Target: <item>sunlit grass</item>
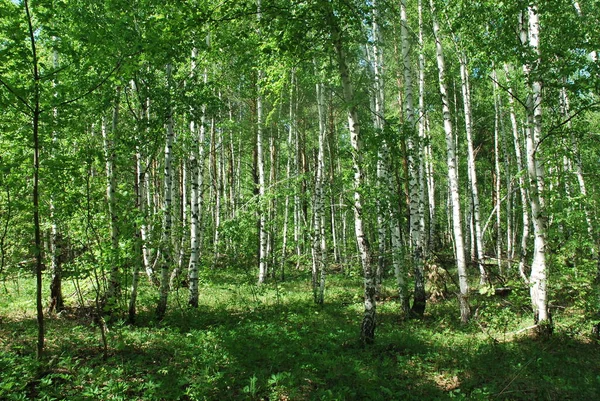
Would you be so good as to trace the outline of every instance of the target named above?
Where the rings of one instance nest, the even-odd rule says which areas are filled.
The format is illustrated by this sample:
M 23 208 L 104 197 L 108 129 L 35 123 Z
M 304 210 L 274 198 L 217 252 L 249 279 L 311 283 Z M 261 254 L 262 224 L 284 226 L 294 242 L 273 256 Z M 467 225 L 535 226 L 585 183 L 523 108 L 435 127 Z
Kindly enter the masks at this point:
M 34 360 L 35 328 L 32 278 L 20 278 L 18 292 L 14 281 L 8 281 L 0 305 L 0 399 L 43 399 L 202 400 L 207 399 L 290 400 L 491 399 L 597 399 L 600 386 L 600 370 L 596 362 L 600 356 L 598 346 L 584 333 L 585 327 L 565 309 L 555 311 L 556 334 L 550 339 L 535 339 L 525 328 L 532 324 L 526 309 L 526 297 L 517 291 L 506 298 L 473 295 L 471 301 L 476 318 L 466 326 L 460 323 L 456 298 L 451 294 L 444 300 L 429 304 L 423 320 L 408 320 L 399 314 L 393 278 L 384 282 L 378 313 L 377 339 L 373 346 L 365 347 L 358 341 L 362 309 L 361 277 L 341 274 L 329 276 L 324 306 L 313 304 L 308 273 L 304 271 L 289 272 L 287 281 L 256 286 L 252 274 L 218 269 L 205 271 L 201 277 L 199 309 L 187 308 L 187 288 L 181 288 L 171 294 L 168 315 L 161 322 L 155 319 L 156 290 L 142 279 L 136 325 L 125 324 L 125 314 L 113 316 L 108 325 L 108 359 L 104 361 L 99 327 L 92 315 L 94 310 L 77 308 L 79 298 L 72 284 L 65 282 L 68 309 L 65 313 L 47 317 L 47 359 L 41 363 Z M 92 307 L 93 285 L 83 281 L 80 285 Z M 121 306 L 126 305 L 126 293 Z

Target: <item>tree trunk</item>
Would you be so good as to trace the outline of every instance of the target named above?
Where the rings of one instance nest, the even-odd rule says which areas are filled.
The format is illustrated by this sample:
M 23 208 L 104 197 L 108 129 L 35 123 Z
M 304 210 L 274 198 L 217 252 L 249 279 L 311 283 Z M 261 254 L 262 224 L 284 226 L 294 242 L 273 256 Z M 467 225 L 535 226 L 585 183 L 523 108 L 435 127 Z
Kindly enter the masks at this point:
M 128 309 L 128 319 L 130 324 L 134 323 L 136 315 L 136 306 L 139 282 L 139 272 L 145 267 L 145 261 L 143 249 L 143 240 L 141 227 L 144 226 L 144 178 L 145 172 L 143 166 L 141 150 L 141 142 L 142 122 L 144 118 L 144 107 L 142 106 L 136 111 L 137 115 L 135 115 L 137 123 L 137 138 L 135 150 L 136 172 L 134 184 L 135 194 L 135 208 L 139 214 L 138 218 L 141 223 L 139 223 L 137 218 L 133 224 L 135 233 L 133 251 L 135 260 L 133 266 L 132 279 Z M 135 81 L 131 79 L 131 92 L 137 91 Z
M 59 225 L 57 221 L 55 199 L 51 195 L 50 200 L 51 238 L 51 272 L 50 297 L 48 311 L 51 314 L 53 311 L 60 312 L 64 309 L 64 301 L 62 291 L 62 255 L 63 251 L 62 246 L 62 235 L 59 229 Z M 59 66 L 58 59 L 58 53 L 56 49 L 53 50 L 53 68 L 57 70 Z M 53 111 L 54 126 L 58 124 L 57 118 L 59 110 L 55 107 Z M 57 132 L 53 130 L 52 141 L 54 145 L 58 144 Z M 57 40 L 54 36 L 52 40 Z
M 528 185 L 525 180 L 525 174 L 520 173 L 525 171 L 525 166 L 522 155 L 520 137 L 514 105 L 513 91 L 509 80 L 510 70 L 506 63 L 504 67 L 508 89 L 509 111 L 513 136 L 517 168 L 519 172 L 518 177 L 522 210 L 522 219 L 523 229 L 521 234 L 521 238 L 519 258 L 519 273 L 526 284 L 529 284 L 529 278 L 525 271 L 527 255 L 527 246 L 529 235 L 530 223 L 529 214 Z
M 420 213 L 421 209 L 421 191 L 419 175 L 421 152 L 421 147 L 416 126 L 413 97 L 409 34 L 406 7 L 406 0 L 401 0 L 401 25 L 404 92 L 405 119 L 408 130 L 407 150 L 408 156 L 409 190 L 409 205 L 410 219 L 409 219 L 412 261 L 415 280 L 414 289 L 414 301 L 410 312 L 417 317 L 423 317 L 426 305 L 425 282 L 422 241 L 421 218 Z
M 43 355 L 45 337 L 43 305 L 42 304 L 42 278 L 43 262 L 41 232 L 39 210 L 39 189 L 40 155 L 39 124 L 41 111 L 40 106 L 40 77 L 38 67 L 37 49 L 36 44 L 32 18 L 29 8 L 29 4 L 28 0 L 24 0 L 24 3 L 29 31 L 29 38 L 32 52 L 33 82 L 33 103 L 30 107 L 32 114 L 33 167 L 33 180 L 32 199 L 33 213 L 34 235 L 34 254 L 36 262 L 36 303 L 38 332 L 37 341 L 37 358 L 41 359 Z
M 337 61 L 337 65 L 341 79 L 344 99 L 347 110 L 354 174 L 354 218 L 355 234 L 364 277 L 364 314 L 361 329 L 361 341 L 366 344 L 374 343 L 376 323 L 376 286 L 374 281 L 370 248 L 366 235 L 364 227 L 362 204 L 363 172 L 361 149 L 360 125 L 351 81 L 348 68 L 340 30 L 333 9 L 329 8 L 327 16 L 329 20 Z
M 169 273 L 173 263 L 171 242 L 172 220 L 172 181 L 173 177 L 172 164 L 172 152 L 174 136 L 173 121 L 173 111 L 170 106 L 166 127 L 166 139 L 164 153 L 164 175 L 163 226 L 160 245 L 161 249 L 162 258 L 160 270 L 160 277 L 159 300 L 157 308 L 157 316 L 159 320 L 163 318 L 166 312 L 169 289 Z M 169 63 L 167 66 L 167 84 L 169 88 L 171 84 L 171 71 L 172 67 Z
M 286 191 L 284 211 L 284 217 L 282 237 L 282 241 L 281 262 L 280 266 L 281 272 L 281 279 L 285 280 L 285 266 L 287 259 L 287 244 L 288 230 L 290 198 L 289 192 L 292 187 L 291 183 L 292 177 L 292 165 L 295 165 L 293 148 L 295 120 L 294 105 L 295 70 L 293 67 L 290 72 L 289 113 L 289 119 L 287 143 L 286 181 Z
M 263 203 L 265 199 L 265 173 L 263 143 L 263 106 L 262 83 L 264 72 L 260 70 L 258 71 L 256 89 L 257 89 L 256 108 L 257 117 L 256 130 L 256 145 L 257 159 L 258 181 L 258 222 L 259 240 L 258 261 L 259 267 L 258 284 L 263 284 L 267 276 L 268 255 L 267 254 L 267 243 L 268 235 L 266 225 L 266 208 Z M 261 19 L 261 0 L 257 0 L 257 17 L 260 24 Z
M 118 219 L 116 208 L 116 175 L 114 169 L 115 158 L 114 147 L 114 142 L 117 136 L 117 130 L 119 115 L 119 107 L 120 87 L 117 87 L 115 99 L 115 103 L 113 109 L 111 129 L 109 134 L 104 118 L 102 122 L 102 133 L 104 141 L 104 147 L 107 183 L 106 192 L 110 222 L 111 236 L 110 269 L 107 289 L 105 299 L 106 304 L 112 309 L 116 306 L 117 298 L 120 292 L 119 246 Z
M 139 273 L 144 264 L 142 245 L 141 230 L 137 227 L 137 223 L 134 223 L 135 227 L 134 249 L 135 260 L 133 270 L 128 311 L 128 318 L 130 323 L 134 323 L 136 315 L 136 304 L 138 291 L 139 277 Z M 142 168 L 142 162 L 140 146 L 136 144 L 136 175 L 135 184 L 136 208 L 141 215 L 143 215 L 143 180 L 144 172 Z
M 480 285 L 484 285 L 487 281 L 487 274 L 483 265 L 483 245 L 481 225 L 480 208 L 475 161 L 475 155 L 473 143 L 472 131 L 471 101 L 469 79 L 469 73 L 466 56 L 462 51 L 459 55 L 461 82 L 463 100 L 465 124 L 465 128 L 467 140 L 467 155 L 468 173 L 471 193 L 474 233 L 472 240 L 475 245 L 476 251 L 477 265 L 480 272 Z
M 196 126 L 196 123 L 193 118 L 190 122 L 190 130 L 191 136 L 195 144 L 190 160 L 191 178 L 191 214 L 190 237 L 190 260 L 188 269 L 189 291 L 188 303 L 191 307 L 198 308 L 199 288 L 199 263 L 201 248 L 201 220 L 203 205 L 203 174 L 204 152 L 205 120 L 205 105 L 201 105 L 201 118 L 199 130 Z M 197 50 L 195 47 L 192 51 L 191 73 L 195 74 Z M 207 74 L 205 70 L 203 79 L 206 83 L 207 78 Z
M 538 161 L 537 155 L 539 142 L 542 130 L 542 82 L 532 76 L 533 69 L 538 67 L 541 62 L 539 44 L 539 22 L 537 6 L 533 5 L 528 8 L 529 20 L 529 30 L 528 45 L 537 58 L 535 67 L 527 64 L 523 66 L 530 88 L 530 93 L 527 100 L 527 108 L 529 125 L 526 130 L 527 136 L 527 159 L 531 207 L 534 230 L 534 252 L 530 278 L 530 293 L 535 322 L 544 330 L 551 330 L 551 322 L 548 309 L 546 253 L 547 245 L 547 225 L 543 197 L 543 182 L 544 178 L 543 167 Z
M 457 161 L 456 148 L 450 111 L 447 87 L 445 80 L 445 66 L 443 50 L 438 22 L 437 21 L 434 1 L 430 0 L 430 4 L 432 16 L 437 56 L 439 86 L 443 111 L 444 129 L 446 137 L 449 192 L 452 214 L 453 238 L 454 241 L 459 282 L 460 292 L 458 296 L 459 300 L 461 317 L 462 322 L 467 322 L 470 316 L 470 309 L 468 301 L 468 291 L 469 291 L 466 268 L 463 235 L 461 221 L 460 201 L 458 187 Z
M 322 83 L 318 82 L 316 86 L 317 104 L 319 124 L 318 149 L 316 168 L 314 193 L 313 202 L 313 234 L 312 255 L 313 259 L 312 272 L 312 281 L 314 300 L 316 304 L 323 304 L 324 300 L 324 291 L 327 261 L 327 252 L 325 238 L 325 229 L 324 225 L 325 219 L 325 200 L 323 186 L 325 145 L 326 127 L 326 110 L 324 88 Z
M 378 259 L 377 268 L 375 276 L 377 291 L 379 293 L 386 262 L 388 222 L 390 207 L 390 194 L 388 186 L 389 178 L 388 166 L 389 160 L 389 155 L 388 144 L 384 134 L 385 94 L 383 70 L 384 66 L 383 51 L 383 39 L 380 30 L 379 22 L 380 16 L 379 6 L 375 0 L 372 3 L 372 13 L 373 17 L 372 28 L 373 41 L 371 62 L 372 62 L 374 73 L 372 104 L 373 103 L 374 126 L 376 133 L 381 139 L 377 157 L 377 184 L 380 195 L 377 200 L 377 224 L 378 246 Z

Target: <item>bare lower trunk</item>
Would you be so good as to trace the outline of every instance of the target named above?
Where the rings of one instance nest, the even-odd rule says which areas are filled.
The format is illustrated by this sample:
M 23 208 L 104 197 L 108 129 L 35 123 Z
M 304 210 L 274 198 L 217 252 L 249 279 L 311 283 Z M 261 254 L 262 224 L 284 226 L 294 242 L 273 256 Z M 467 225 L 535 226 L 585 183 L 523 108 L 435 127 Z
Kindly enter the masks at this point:
M 119 114 L 119 104 L 120 88 L 117 88 L 113 111 L 111 132 L 109 133 L 104 118 L 102 122 L 102 133 L 104 141 L 104 147 L 106 167 L 107 186 L 106 190 L 111 233 L 111 247 L 108 286 L 105 298 L 106 303 L 112 308 L 115 306 L 116 298 L 119 294 L 120 290 L 119 249 L 118 226 L 118 218 L 116 208 L 116 175 L 114 169 L 114 161 L 115 157 L 114 148 L 114 140 L 117 133 L 117 129 Z
M 519 172 L 518 177 L 522 210 L 522 219 L 523 229 L 521 235 L 519 259 L 518 267 L 519 273 L 524 281 L 528 284 L 529 280 L 528 276 L 525 271 L 525 267 L 527 255 L 527 246 L 529 235 L 530 222 L 529 215 L 529 207 L 527 184 L 525 180 L 525 175 L 520 173 L 525 171 L 525 167 L 522 155 L 520 135 L 514 106 L 513 91 L 509 80 L 510 72 L 509 66 L 505 64 L 504 67 L 508 90 L 509 111 L 511 123 L 517 168 Z
M 531 207 L 534 230 L 534 252 L 530 278 L 530 292 L 535 322 L 551 329 L 551 322 L 548 309 L 546 253 L 547 245 L 547 225 L 543 197 L 543 191 L 544 169 L 537 156 L 539 142 L 542 130 L 542 83 L 535 78 L 531 79 L 532 65 L 524 65 L 525 76 L 530 80 L 530 93 L 527 100 L 528 126 L 526 130 L 527 138 L 527 159 Z M 539 23 L 537 6 L 529 6 L 529 45 L 538 58 L 540 57 L 539 42 Z M 537 59 L 538 65 L 541 60 Z
M 445 78 L 445 67 L 443 50 L 439 27 L 437 22 L 434 1 L 430 0 L 431 11 L 433 22 L 433 28 L 436 44 L 439 83 L 440 93 L 442 100 L 444 127 L 446 138 L 449 192 L 452 214 L 453 237 L 455 248 L 456 260 L 459 282 L 459 292 L 458 297 L 460 306 L 461 322 L 468 322 L 470 315 L 470 309 L 468 301 L 468 293 L 469 291 L 466 268 L 463 235 L 461 221 L 460 201 L 459 197 L 456 148 L 449 104 L 448 93 Z
M 480 285 L 484 285 L 487 281 L 487 274 L 482 263 L 483 259 L 483 245 L 481 224 L 480 209 L 475 161 L 475 155 L 472 136 L 471 100 L 469 80 L 469 72 L 467 66 L 466 54 L 462 53 L 459 57 L 463 100 L 465 121 L 465 128 L 467 139 L 467 155 L 468 173 L 470 184 L 470 188 L 472 205 L 474 236 L 472 239 L 476 249 L 476 260 L 480 273 Z
M 263 149 L 263 103 L 262 90 L 263 70 L 258 70 L 257 87 L 256 110 L 257 115 L 256 136 L 257 165 L 258 175 L 258 201 L 259 205 L 258 212 L 259 213 L 258 220 L 259 241 L 258 258 L 259 269 L 258 280 L 258 284 L 263 284 L 267 276 L 267 264 L 268 260 L 267 249 L 267 243 L 268 235 L 266 225 L 266 208 L 264 204 L 265 192 L 265 173 Z M 257 0 L 257 16 L 260 23 L 261 17 L 261 0 Z
M 166 313 L 168 296 L 170 287 L 169 282 L 170 271 L 173 262 L 172 255 L 171 239 L 172 223 L 172 161 L 172 151 L 174 136 L 172 110 L 169 110 L 170 115 L 168 117 L 166 131 L 166 140 L 164 152 L 164 179 L 163 220 L 163 224 L 161 240 L 161 249 L 162 259 L 160 269 L 160 278 L 159 299 L 157 309 L 157 315 L 158 319 L 162 319 Z M 167 85 L 170 86 L 171 74 L 171 65 L 167 65 Z
M 320 304 L 324 303 L 324 290 L 327 260 L 326 256 L 325 235 L 324 225 L 325 217 L 325 201 L 323 185 L 325 144 L 326 126 L 326 109 L 324 92 L 324 88 L 321 83 L 317 83 L 316 89 L 317 95 L 317 103 L 319 123 L 318 150 L 317 159 L 313 205 L 313 235 L 312 254 L 313 258 L 312 279 L 314 299 L 315 303 Z
M 51 235 L 50 250 L 51 248 L 51 272 L 52 274 L 50 288 L 50 298 L 48 310 L 51 314 L 53 311 L 60 312 L 64 309 L 64 301 L 62 291 L 62 236 L 59 230 L 55 207 L 55 201 L 53 196 L 50 196 L 50 203 Z M 54 69 L 58 69 L 58 53 L 55 48 L 53 51 L 53 65 Z M 53 110 L 53 117 L 55 125 L 57 125 L 58 110 L 55 106 Z M 58 144 L 57 132 L 55 130 L 52 135 L 52 141 L 54 145 Z M 52 40 L 57 40 L 54 36 Z
M 190 238 L 190 260 L 188 268 L 189 291 L 188 304 L 192 307 L 198 307 L 199 289 L 199 266 L 201 246 L 201 218 L 203 203 L 203 190 L 202 192 L 203 180 L 204 147 L 205 127 L 205 106 L 202 104 L 200 126 L 196 127 L 196 123 L 193 119 L 190 123 L 190 133 L 195 145 L 190 159 L 191 181 L 191 203 L 190 207 L 191 211 Z M 191 67 L 193 75 L 196 67 L 195 59 L 197 54 L 197 49 L 192 49 L 192 63 Z M 207 74 L 205 69 L 204 76 L 205 83 L 207 79 Z
M 128 319 L 131 324 L 135 321 L 136 313 L 136 306 L 138 291 L 139 277 L 139 273 L 144 264 L 142 248 L 142 243 L 141 232 L 135 223 L 136 228 L 134 242 L 134 247 L 133 251 L 135 256 L 128 309 Z M 142 216 L 143 212 L 142 207 L 144 201 L 143 198 L 143 180 L 144 172 L 142 168 L 141 153 L 139 145 L 136 148 L 136 175 L 135 182 L 136 208 Z
M 363 170 L 361 152 L 361 146 L 360 125 L 351 81 L 346 60 L 341 34 L 336 17 L 333 10 L 329 9 L 327 15 L 332 33 L 332 39 L 337 59 L 337 65 L 341 79 L 344 99 L 347 109 L 354 174 L 354 217 L 355 235 L 364 277 L 364 313 L 361 328 L 361 339 L 363 343 L 369 344 L 374 342 L 376 322 L 376 287 L 373 275 L 371 253 L 364 227 L 362 204 Z
M 417 317 L 422 317 L 424 313 L 426 304 L 425 284 L 422 241 L 421 219 L 420 212 L 421 192 L 419 172 L 421 156 L 421 147 L 416 126 L 413 97 L 412 76 L 410 54 L 409 30 L 407 20 L 406 1 L 402 0 L 400 5 L 401 9 L 401 25 L 404 95 L 404 113 L 409 130 L 407 142 L 409 185 L 409 217 L 411 253 L 415 280 L 414 289 L 414 301 L 410 312 Z

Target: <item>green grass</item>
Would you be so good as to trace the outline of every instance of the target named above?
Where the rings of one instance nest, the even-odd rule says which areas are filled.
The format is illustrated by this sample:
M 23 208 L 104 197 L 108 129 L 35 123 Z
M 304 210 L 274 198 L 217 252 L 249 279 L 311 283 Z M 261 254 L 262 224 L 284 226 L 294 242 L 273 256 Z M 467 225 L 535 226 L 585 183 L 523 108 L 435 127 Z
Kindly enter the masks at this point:
M 516 291 L 505 299 L 474 295 L 471 301 L 478 317 L 466 326 L 459 323 L 455 298 L 429 304 L 424 320 L 403 320 L 399 315 L 391 280 L 384 288 L 384 301 L 378 304 L 378 323 L 375 345 L 364 347 L 358 342 L 362 307 L 361 278 L 341 275 L 329 275 L 325 306 L 314 306 L 306 272 L 292 272 L 287 282 L 256 287 L 253 275 L 216 270 L 205 273 L 202 278 L 200 308 L 192 311 L 186 307 L 186 288 L 171 294 L 169 313 L 161 323 L 154 319 L 154 293 L 143 282 L 138 320 L 132 327 L 114 318 L 108 331 L 109 357 L 104 361 L 99 329 L 84 309 L 72 307 L 65 313 L 47 318 L 46 360 L 37 362 L 34 354 L 36 334 L 33 297 L 33 279 L 20 278 L 18 292 L 13 280 L 0 289 L 0 399 L 141 400 L 429 400 L 437 399 L 562 400 L 600 400 L 599 346 L 584 333 L 590 325 L 578 320 L 569 308 L 555 310 L 556 333 L 549 339 L 538 339 L 519 329 L 532 325 L 526 306 L 526 291 Z M 64 287 L 68 304 L 74 306 L 77 302 L 68 285 Z

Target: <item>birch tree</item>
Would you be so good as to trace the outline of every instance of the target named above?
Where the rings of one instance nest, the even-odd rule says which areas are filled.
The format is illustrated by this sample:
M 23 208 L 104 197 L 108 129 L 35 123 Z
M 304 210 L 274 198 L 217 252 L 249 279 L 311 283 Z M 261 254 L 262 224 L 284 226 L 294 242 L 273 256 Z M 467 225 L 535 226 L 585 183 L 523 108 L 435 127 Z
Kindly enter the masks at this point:
M 505 63 L 504 68 L 506 79 L 509 106 L 509 110 L 517 168 L 519 172 L 518 177 L 519 189 L 522 208 L 522 231 L 521 236 L 518 271 L 525 283 L 529 284 L 529 279 L 525 271 L 530 224 L 529 211 L 528 185 L 525 180 L 525 175 L 520 173 L 525 171 L 525 166 L 522 155 L 521 137 L 519 130 L 514 104 L 514 96 L 512 87 L 509 79 L 510 75 L 510 67 Z
M 363 343 L 369 344 L 374 342 L 376 322 L 376 286 L 373 275 L 371 250 L 366 235 L 363 217 L 363 199 L 362 192 L 364 183 L 363 172 L 363 164 L 361 152 L 361 143 L 360 126 L 353 87 L 347 63 L 345 50 L 338 20 L 332 7 L 329 5 L 326 16 L 331 32 L 331 38 L 335 53 L 338 71 L 341 78 L 343 97 L 347 114 L 352 152 L 352 159 L 354 174 L 353 184 L 354 188 L 354 219 L 355 235 L 364 276 L 364 313 L 361 328 L 361 339 Z
M 257 75 L 257 82 L 256 87 L 257 91 L 256 100 L 256 146 L 258 189 L 258 202 L 259 206 L 258 211 L 258 223 L 259 239 L 258 260 L 259 268 L 258 283 L 263 284 L 267 275 L 267 266 L 268 258 L 267 256 L 268 234 L 266 226 L 266 216 L 264 203 L 266 190 L 265 183 L 265 170 L 263 148 L 263 118 L 263 105 L 262 82 L 264 75 L 263 69 L 259 68 Z M 257 0 L 257 18 L 260 25 L 261 20 L 261 0 Z M 260 38 L 260 27 L 257 34 Z
M 188 304 L 193 307 L 198 307 L 198 269 L 200 246 L 200 218 L 201 192 L 202 176 L 200 166 L 203 162 L 203 158 L 200 157 L 199 150 L 204 148 L 203 142 L 204 138 L 204 106 L 202 106 L 202 112 L 199 133 L 198 135 L 195 119 L 193 106 L 191 110 L 191 117 L 189 125 L 190 135 L 194 144 L 190 158 L 191 186 L 191 213 L 190 236 L 190 258 L 188 270 L 189 286 L 189 293 Z M 193 48 L 191 59 L 191 78 L 194 78 L 196 67 L 196 61 L 198 53 L 197 48 Z
M 117 87 L 114 106 L 112 112 L 112 122 L 109 134 L 107 125 L 106 118 L 103 118 L 101 127 L 104 144 L 104 150 L 106 170 L 106 195 L 110 225 L 111 235 L 110 267 L 106 297 L 106 301 L 111 308 L 113 307 L 120 290 L 119 247 L 118 218 L 116 207 L 116 192 L 117 186 L 114 168 L 115 163 L 114 142 L 117 132 L 119 116 L 119 105 L 120 87 Z
M 422 190 L 420 177 L 421 151 L 421 144 L 416 127 L 410 53 L 409 31 L 406 8 L 406 0 L 402 0 L 400 4 L 402 51 L 404 90 L 404 99 L 406 126 L 408 131 L 407 140 L 409 184 L 409 207 L 410 217 L 409 221 L 412 259 L 415 280 L 414 289 L 414 300 L 411 311 L 415 316 L 422 317 L 424 313 L 426 304 L 423 245 L 422 220 L 421 214 Z
M 444 128 L 446 140 L 448 176 L 449 194 L 452 212 L 452 216 L 453 238 L 454 242 L 459 282 L 459 288 L 460 292 L 458 295 L 460 307 L 461 321 L 467 322 L 470 315 L 470 309 L 468 301 L 468 293 L 469 289 L 466 269 L 464 243 L 461 219 L 461 212 L 458 186 L 457 163 L 456 147 L 453 129 L 453 124 L 451 116 L 445 73 L 445 65 L 442 39 L 438 22 L 434 0 L 430 0 L 430 5 L 432 17 L 434 37 L 436 44 L 436 54 L 438 70 L 439 89 L 442 103 L 442 108 Z
M 324 178 L 324 169 L 325 165 L 324 161 L 325 149 L 326 125 L 326 109 L 324 89 L 322 82 L 317 82 L 316 89 L 317 104 L 319 125 L 318 144 L 313 201 L 313 219 L 312 270 L 312 282 L 314 298 L 315 303 L 320 304 L 324 303 L 324 293 L 327 259 L 327 253 L 325 233 L 325 199 L 323 186 Z M 320 80 L 319 73 L 317 72 L 318 79 Z
M 460 66 L 461 86 L 462 91 L 466 138 L 467 140 L 467 156 L 468 174 L 470 185 L 471 198 L 473 207 L 472 210 L 473 214 L 474 238 L 476 247 L 477 265 L 480 271 L 480 285 L 484 285 L 487 281 L 487 274 L 483 265 L 483 244 L 481 224 L 479 192 L 477 182 L 477 175 L 475 163 L 475 155 L 472 134 L 472 124 L 471 97 L 469 81 L 469 74 L 466 54 L 458 49 Z
M 526 130 L 527 165 L 530 194 L 530 200 L 534 232 L 534 251 L 530 277 L 530 294 L 533 307 L 535 322 L 540 324 L 540 331 L 551 331 L 551 323 L 548 309 L 546 253 L 547 245 L 547 222 L 544 209 L 543 192 L 544 169 L 538 157 L 540 139 L 542 132 L 542 83 L 538 75 L 541 64 L 541 54 L 539 46 L 539 37 L 540 31 L 538 6 L 534 4 L 528 7 L 528 45 L 535 58 L 534 64 L 524 64 L 523 69 L 529 85 L 529 94 L 527 100 L 528 126 Z
M 162 206 L 163 220 L 162 233 L 160 242 L 162 258 L 160 269 L 160 278 L 159 299 L 157 309 L 157 318 L 162 319 L 166 313 L 168 296 L 170 287 L 169 279 L 170 275 L 169 273 L 173 262 L 171 245 L 170 243 L 172 227 L 172 182 L 173 178 L 172 163 L 172 156 L 174 136 L 174 126 L 172 105 L 169 104 L 166 126 L 166 135 L 164 153 L 164 168 L 163 185 L 164 197 Z M 171 90 L 171 81 L 172 67 L 169 63 L 166 68 L 166 73 L 167 87 Z

